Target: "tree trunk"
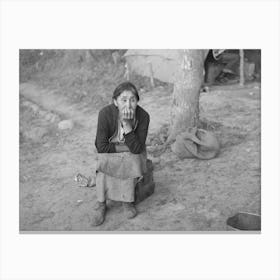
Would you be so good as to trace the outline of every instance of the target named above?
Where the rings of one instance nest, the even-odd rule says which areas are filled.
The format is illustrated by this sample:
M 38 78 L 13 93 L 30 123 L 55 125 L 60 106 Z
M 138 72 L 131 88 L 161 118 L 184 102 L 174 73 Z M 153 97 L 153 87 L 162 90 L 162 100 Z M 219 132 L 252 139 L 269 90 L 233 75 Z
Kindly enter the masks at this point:
M 186 130 L 186 128 L 196 126 L 198 122 L 199 118 L 199 103 L 200 89 L 203 83 L 204 77 L 204 66 L 205 50 L 179 50 L 178 72 L 176 73 L 174 85 L 172 108 L 171 109 L 171 123 L 168 140 L 167 142 L 174 140 L 178 134 Z

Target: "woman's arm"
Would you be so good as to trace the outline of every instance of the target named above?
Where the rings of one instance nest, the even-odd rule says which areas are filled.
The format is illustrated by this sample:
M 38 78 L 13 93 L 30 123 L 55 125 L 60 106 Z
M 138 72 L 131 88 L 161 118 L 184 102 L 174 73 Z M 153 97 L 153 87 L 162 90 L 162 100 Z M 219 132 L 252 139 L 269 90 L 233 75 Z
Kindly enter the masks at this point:
M 117 144 L 115 145 L 116 151 L 117 153 L 126 152 L 130 152 L 130 151 L 127 145 L 123 144 Z
M 143 152 L 146 146 L 145 144 L 149 126 L 150 118 L 148 114 L 146 114 L 140 122 L 137 129 L 137 132 L 132 130 L 124 135 L 125 139 L 125 143 L 128 147 L 130 152 L 135 154 L 139 154 Z
M 109 136 L 108 121 L 106 117 L 106 111 L 102 110 L 99 112 L 98 119 L 97 131 L 96 136 L 95 145 L 97 149 L 98 153 L 114 153 L 116 152 L 115 143 L 113 143 L 109 142 Z

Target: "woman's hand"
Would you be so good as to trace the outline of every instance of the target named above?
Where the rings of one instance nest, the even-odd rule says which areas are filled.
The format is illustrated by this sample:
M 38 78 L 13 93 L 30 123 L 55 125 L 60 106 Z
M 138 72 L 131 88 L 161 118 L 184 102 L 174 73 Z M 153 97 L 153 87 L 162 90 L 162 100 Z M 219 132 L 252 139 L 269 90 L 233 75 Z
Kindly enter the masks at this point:
M 122 119 L 125 120 L 133 120 L 134 116 L 134 111 L 135 110 L 131 109 L 124 108 L 122 112 Z
M 124 109 L 121 113 L 121 121 L 124 131 L 125 134 L 130 133 L 128 132 L 132 131 L 132 124 L 134 117 L 134 111 L 131 109 L 124 108 Z

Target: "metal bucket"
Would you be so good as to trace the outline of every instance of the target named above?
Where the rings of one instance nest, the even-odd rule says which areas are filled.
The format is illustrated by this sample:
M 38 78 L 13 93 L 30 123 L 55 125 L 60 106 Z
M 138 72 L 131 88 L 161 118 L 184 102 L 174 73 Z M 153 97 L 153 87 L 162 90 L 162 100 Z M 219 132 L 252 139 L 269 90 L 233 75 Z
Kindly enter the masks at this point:
M 226 223 L 227 223 L 228 228 L 232 230 L 243 230 L 260 231 L 261 229 L 261 216 L 256 214 L 241 212 L 239 212 L 233 216 L 228 218 Z

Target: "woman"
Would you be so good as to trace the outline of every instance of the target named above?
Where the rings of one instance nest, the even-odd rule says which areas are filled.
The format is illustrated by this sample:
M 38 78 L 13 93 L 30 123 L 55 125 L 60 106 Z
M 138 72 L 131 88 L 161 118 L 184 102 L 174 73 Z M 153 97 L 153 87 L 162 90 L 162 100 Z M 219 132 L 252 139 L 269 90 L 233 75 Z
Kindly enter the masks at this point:
M 220 63 L 225 64 L 225 65 L 222 70 L 222 74 L 224 75 L 227 74 L 231 74 L 235 75 L 236 74 L 235 71 L 234 71 L 238 64 L 240 59 L 239 57 L 239 53 L 236 53 L 238 52 L 233 50 L 219 49 L 213 49 L 212 52 L 214 59 Z
M 134 194 L 135 186 L 138 180 L 146 170 L 146 147 L 145 143 L 147 135 L 150 117 L 148 113 L 138 105 L 139 97 L 136 87 L 131 82 L 124 82 L 117 87 L 113 93 L 113 103 L 105 107 L 99 112 L 97 130 L 95 144 L 98 154 L 96 181 L 97 195 L 97 205 L 95 214 L 93 220 L 93 225 L 99 225 L 104 222 L 106 213 L 106 199 L 118 201 L 122 201 L 128 218 L 132 218 L 137 215 L 137 211 L 134 205 Z

